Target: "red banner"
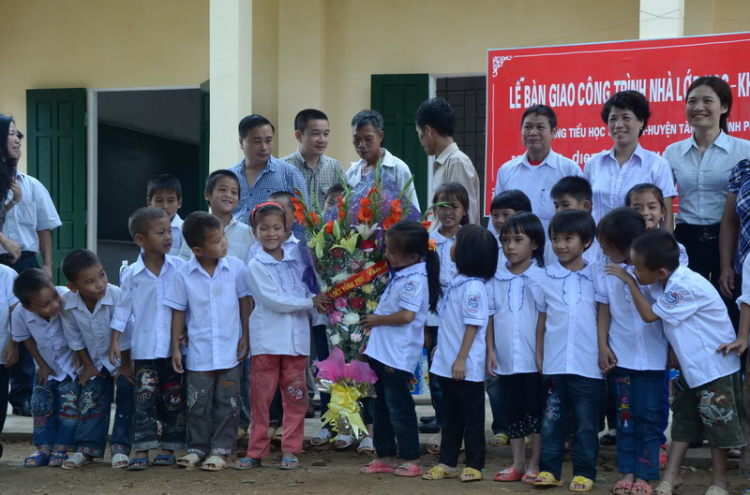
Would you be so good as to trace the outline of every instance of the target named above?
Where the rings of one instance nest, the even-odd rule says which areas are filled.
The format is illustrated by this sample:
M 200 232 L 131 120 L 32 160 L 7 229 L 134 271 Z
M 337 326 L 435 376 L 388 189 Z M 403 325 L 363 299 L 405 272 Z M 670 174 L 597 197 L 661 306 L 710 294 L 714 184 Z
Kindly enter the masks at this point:
M 485 172 L 485 215 L 488 211 L 493 194 L 498 169 L 507 161 L 523 154 L 525 150 L 521 141 L 521 117 L 527 107 L 537 104 L 546 104 L 554 109 L 558 117 L 558 132 L 552 146 L 555 151 L 583 165 L 593 155 L 614 145 L 600 116 L 602 106 L 610 96 L 621 90 L 638 90 L 650 101 L 652 116 L 640 142 L 644 148 L 661 154 L 668 144 L 687 138 L 691 133 L 684 112 L 686 90 L 695 78 L 705 75 L 720 75 L 732 88 L 734 101 L 729 120 L 730 135 L 750 140 L 750 32 L 726 35 L 544 47 L 488 50 L 487 75 L 487 156 Z
M 328 294 L 331 299 L 335 299 L 347 293 L 352 290 L 370 282 L 379 276 L 388 271 L 388 265 L 386 260 L 382 260 L 374 265 L 359 272 L 353 275 L 336 285 Z

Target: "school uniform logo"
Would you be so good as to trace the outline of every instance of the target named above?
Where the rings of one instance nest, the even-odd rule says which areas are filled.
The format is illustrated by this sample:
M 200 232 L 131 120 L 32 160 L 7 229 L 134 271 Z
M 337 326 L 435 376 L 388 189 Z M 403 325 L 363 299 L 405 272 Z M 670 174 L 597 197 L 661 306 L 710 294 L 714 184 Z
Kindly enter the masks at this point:
M 679 303 L 683 296 L 679 292 L 675 290 L 670 290 L 672 291 L 665 292 L 661 299 L 662 304 L 669 309 L 673 308 Z
M 476 314 L 479 312 L 479 296 L 476 294 L 469 294 L 467 301 L 467 310 L 469 313 Z

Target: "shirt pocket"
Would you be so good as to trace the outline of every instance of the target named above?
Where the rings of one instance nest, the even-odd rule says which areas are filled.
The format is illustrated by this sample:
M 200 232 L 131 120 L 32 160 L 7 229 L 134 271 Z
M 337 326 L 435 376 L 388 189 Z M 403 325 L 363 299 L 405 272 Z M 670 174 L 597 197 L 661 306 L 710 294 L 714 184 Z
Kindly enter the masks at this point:
M 37 205 L 35 201 L 22 201 L 21 203 L 15 206 L 16 212 L 16 217 L 19 224 L 24 226 L 31 227 L 35 229 L 37 224 Z

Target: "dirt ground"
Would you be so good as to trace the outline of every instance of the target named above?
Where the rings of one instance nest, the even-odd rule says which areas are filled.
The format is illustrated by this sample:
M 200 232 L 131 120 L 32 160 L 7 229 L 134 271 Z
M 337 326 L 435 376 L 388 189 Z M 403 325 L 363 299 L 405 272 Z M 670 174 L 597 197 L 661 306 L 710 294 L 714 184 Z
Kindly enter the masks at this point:
M 247 471 L 236 471 L 229 469 L 216 473 L 172 467 L 149 467 L 148 471 L 136 472 L 110 468 L 108 453 L 106 461 L 99 461 L 75 471 L 65 471 L 59 468 L 42 468 L 31 470 L 22 466 L 23 459 L 34 450 L 30 443 L 6 442 L 4 455 L 0 462 L 0 495 L 33 494 L 65 495 L 70 494 L 101 495 L 128 494 L 134 495 L 251 494 L 336 494 L 359 495 L 382 494 L 426 494 L 433 495 L 475 493 L 532 493 L 540 490 L 517 483 L 503 484 L 491 481 L 496 470 L 509 465 L 510 458 L 496 456 L 491 447 L 488 453 L 484 482 L 462 483 L 454 479 L 430 482 L 419 479 L 404 479 L 389 475 L 360 475 L 357 469 L 370 458 L 353 452 L 342 452 L 326 450 L 308 451 L 300 456 L 302 467 L 296 471 L 282 471 L 277 468 L 279 454 L 274 451 L 263 467 Z M 703 470 L 683 470 L 685 483 L 679 490 L 679 495 L 703 495 L 710 482 L 710 472 Z M 600 462 L 599 477 L 592 493 L 609 493 L 618 477 L 614 463 Z M 735 468 L 731 473 L 731 493 L 739 493 L 750 486 L 750 481 L 739 477 Z M 436 456 L 426 455 L 422 459 L 425 466 L 437 464 Z M 564 479 L 569 482 L 571 465 L 567 458 L 564 469 Z M 543 491 L 552 494 L 570 493 L 564 488 Z

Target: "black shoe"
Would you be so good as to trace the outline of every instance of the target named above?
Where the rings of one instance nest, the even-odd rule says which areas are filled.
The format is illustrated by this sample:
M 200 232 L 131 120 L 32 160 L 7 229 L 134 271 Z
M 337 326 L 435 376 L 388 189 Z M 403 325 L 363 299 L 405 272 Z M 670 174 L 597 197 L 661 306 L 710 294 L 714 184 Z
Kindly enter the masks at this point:
M 308 408 L 305 415 L 305 418 L 314 418 L 315 416 L 315 411 L 312 404 L 309 404 Z
M 12 411 L 13 415 L 28 417 L 32 417 L 32 411 L 31 406 L 29 401 L 25 401 L 19 406 L 13 406 Z
M 440 432 L 440 427 L 435 421 L 431 421 L 433 422 L 426 423 L 419 426 L 419 429 L 420 433 L 436 433 Z
M 600 445 L 605 446 L 615 446 L 617 443 L 617 437 L 618 436 L 607 433 L 600 438 Z
M 421 424 L 432 423 L 435 421 L 435 416 L 421 416 L 420 419 Z

